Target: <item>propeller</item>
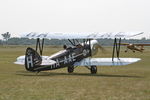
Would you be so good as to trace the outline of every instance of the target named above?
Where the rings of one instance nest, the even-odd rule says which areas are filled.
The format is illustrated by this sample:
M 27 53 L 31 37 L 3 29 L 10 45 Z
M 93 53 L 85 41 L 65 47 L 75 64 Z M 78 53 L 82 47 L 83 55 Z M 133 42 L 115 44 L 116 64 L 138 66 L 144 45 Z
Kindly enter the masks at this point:
M 106 53 L 106 50 L 99 44 L 97 40 L 91 40 L 91 46 L 92 56 L 97 54 L 99 48 L 103 53 Z

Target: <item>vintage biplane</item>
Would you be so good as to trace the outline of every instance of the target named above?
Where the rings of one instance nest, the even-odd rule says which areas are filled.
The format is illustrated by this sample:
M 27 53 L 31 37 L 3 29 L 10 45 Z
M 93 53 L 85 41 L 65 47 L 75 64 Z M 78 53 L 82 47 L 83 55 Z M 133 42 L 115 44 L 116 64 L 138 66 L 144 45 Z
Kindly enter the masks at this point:
M 126 46 L 126 50 L 125 51 L 126 53 L 129 49 L 132 50 L 135 54 L 135 51 L 143 52 L 144 48 L 144 46 L 150 46 L 150 44 L 142 43 L 133 43 L 135 44 L 131 43 L 122 43 L 119 45 L 123 45 Z
M 130 32 L 119 32 L 105 33 L 107 32 L 99 33 L 52 33 L 40 33 L 32 32 L 30 33 L 29 33 L 22 35 L 22 37 L 27 38 L 33 39 L 37 39 L 36 48 L 34 49 L 30 47 L 27 48 L 24 56 L 22 56 L 18 57 L 16 62 L 14 63 L 16 64 L 25 65 L 26 70 L 28 71 L 35 72 L 39 72 L 41 71 L 52 70 L 67 67 L 69 73 L 71 73 L 73 72 L 75 67 L 80 66 L 84 66 L 88 68 L 91 72 L 93 74 L 97 73 L 97 66 L 108 66 L 127 65 L 136 62 L 140 60 L 140 58 L 120 58 L 119 55 L 120 50 L 121 38 L 131 37 L 142 34 L 142 32 L 138 32 L 134 33 Z M 67 39 L 71 44 L 71 46 L 68 46 L 64 45 L 64 49 L 50 56 L 44 56 L 42 55 L 43 53 L 44 39 Z M 100 39 L 103 38 L 113 38 L 114 40 L 114 44 L 113 49 L 112 58 L 94 58 L 91 56 L 94 56 L 97 52 L 100 47 L 100 46 L 97 40 L 95 39 Z M 81 44 L 79 41 L 78 41 L 79 39 L 83 41 Z M 115 53 L 118 56 L 116 57 L 115 58 Z M 39 54 L 38 52 L 39 50 Z

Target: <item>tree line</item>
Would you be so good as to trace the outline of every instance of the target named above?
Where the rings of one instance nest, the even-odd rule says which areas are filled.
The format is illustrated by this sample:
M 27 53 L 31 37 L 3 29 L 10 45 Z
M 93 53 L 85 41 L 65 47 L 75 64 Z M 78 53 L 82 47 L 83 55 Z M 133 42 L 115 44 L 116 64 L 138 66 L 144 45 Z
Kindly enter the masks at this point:
M 36 43 L 36 39 L 20 38 L 11 38 L 11 34 L 9 32 L 5 32 L 7 33 L 2 34 L 3 40 L 0 40 L 0 45 L 35 45 Z M 47 45 L 62 45 L 67 44 L 65 45 L 70 45 L 70 42 L 67 40 L 62 40 L 54 39 L 48 40 L 50 39 L 45 39 L 44 44 Z M 150 39 L 142 38 L 141 40 L 137 39 L 122 39 L 122 43 L 150 43 Z M 98 42 L 103 46 L 109 46 L 113 45 L 114 40 L 112 39 L 98 39 Z M 81 42 L 82 42 L 82 40 L 78 40 Z

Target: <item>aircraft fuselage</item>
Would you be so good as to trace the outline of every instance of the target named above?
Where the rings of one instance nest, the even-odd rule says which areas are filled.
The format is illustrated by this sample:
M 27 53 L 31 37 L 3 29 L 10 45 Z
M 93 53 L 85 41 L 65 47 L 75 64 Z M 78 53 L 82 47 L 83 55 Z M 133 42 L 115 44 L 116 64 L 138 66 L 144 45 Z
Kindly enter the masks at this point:
M 79 45 L 76 46 L 67 48 L 64 50 L 58 52 L 54 54 L 48 58 L 47 59 L 54 61 L 56 62 L 49 65 L 41 65 L 42 62 L 38 63 L 33 63 L 37 61 L 29 61 L 31 60 L 30 58 L 32 58 L 32 60 L 39 58 L 38 57 L 37 55 L 37 57 L 30 54 L 28 55 L 30 56 L 26 55 L 26 61 L 25 65 L 27 70 L 32 71 L 39 71 L 52 70 L 60 68 L 68 67 L 73 66 L 74 63 L 77 62 L 81 61 L 82 59 L 90 56 L 90 52 L 89 45 L 83 45 L 85 46 Z M 33 50 L 33 52 L 37 52 L 35 51 Z M 27 51 L 28 53 L 28 50 Z M 31 57 L 32 56 L 34 57 Z M 32 64 L 29 64 L 30 63 Z

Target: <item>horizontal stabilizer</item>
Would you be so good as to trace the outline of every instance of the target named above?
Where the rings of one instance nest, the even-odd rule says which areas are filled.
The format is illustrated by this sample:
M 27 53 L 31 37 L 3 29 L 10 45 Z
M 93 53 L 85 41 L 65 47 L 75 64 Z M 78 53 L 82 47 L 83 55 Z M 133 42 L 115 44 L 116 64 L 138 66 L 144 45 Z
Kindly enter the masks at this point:
M 42 56 L 42 61 L 41 65 L 51 65 L 56 63 L 56 61 L 48 59 L 50 57 L 48 56 Z M 24 55 L 22 56 L 17 57 L 17 61 L 13 63 L 21 65 L 25 65 L 25 56 Z
M 17 56 L 17 61 L 13 63 L 21 65 L 25 65 L 25 56 L 19 56 L 18 58 Z
M 131 64 L 139 61 L 140 60 L 142 59 L 138 58 L 121 58 L 117 59 L 119 58 L 114 58 L 112 62 L 112 58 L 86 58 L 82 60 L 79 62 L 77 62 L 73 65 L 76 66 L 95 66 L 93 65 L 98 66 L 118 66 Z

